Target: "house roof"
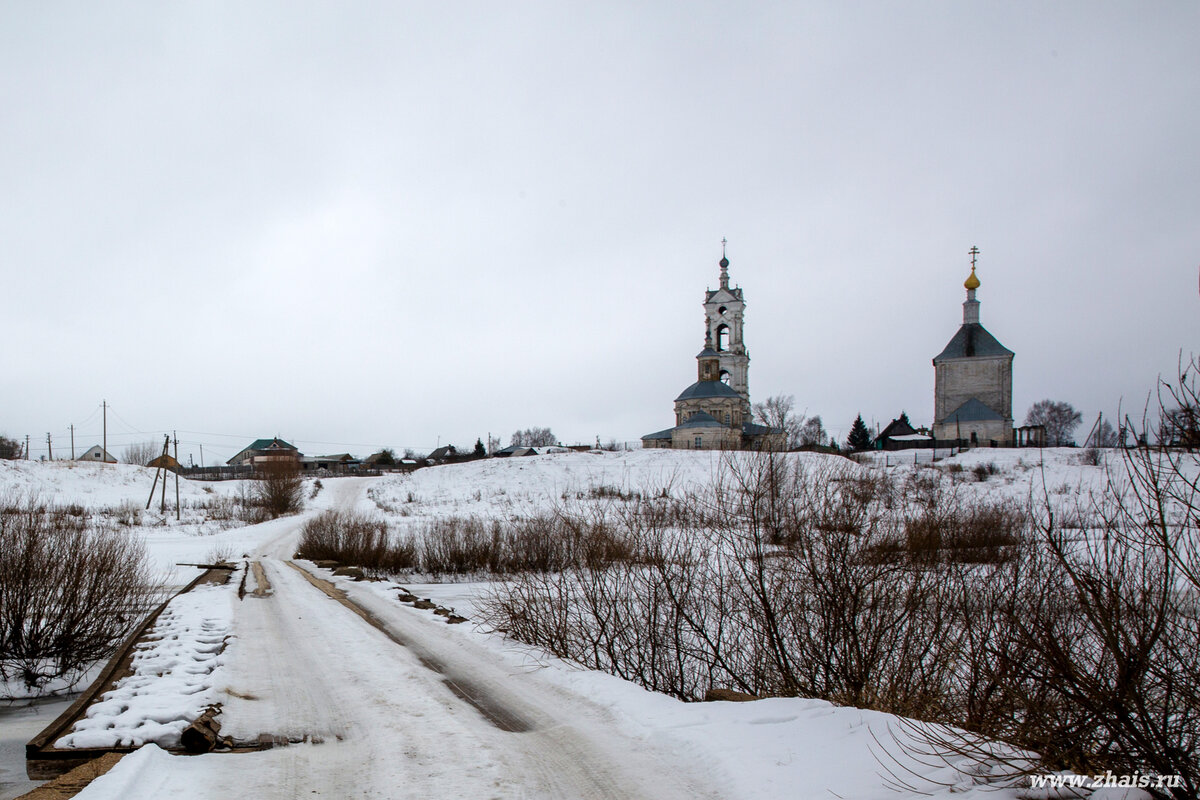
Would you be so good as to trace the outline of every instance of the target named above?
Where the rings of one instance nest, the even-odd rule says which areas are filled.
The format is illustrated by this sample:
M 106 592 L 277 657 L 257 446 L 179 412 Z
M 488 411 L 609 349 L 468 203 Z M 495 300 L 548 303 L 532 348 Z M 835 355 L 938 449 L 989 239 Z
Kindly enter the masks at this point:
M 457 452 L 456 448 L 452 445 L 438 447 L 428 455 L 428 459 L 441 459 L 456 454 Z
M 952 338 L 940 354 L 932 360 L 935 365 L 943 360 L 960 358 L 1010 356 L 1015 354 L 1002 345 L 980 323 L 964 323 Z
M 651 440 L 667 440 L 672 439 L 672 432 L 675 428 L 669 428 L 663 430 L 648 434 L 641 437 L 642 441 Z
M 319 456 L 303 457 L 301 460 L 306 463 L 335 462 L 345 463 L 357 461 L 352 455 L 345 453 L 341 454 L 336 454 Z
M 757 436 L 782 433 L 781 429 L 771 427 L 757 424 L 752 422 L 744 422 L 742 426 L 742 431 L 745 436 Z
M 917 432 L 902 417 L 894 420 L 888 424 L 876 438 L 877 441 L 890 438 L 895 439 Z
M 723 428 L 728 427 L 706 412 L 698 412 L 676 428 L 682 429 L 691 428 L 713 428 L 711 427 Z
M 493 455 L 502 456 L 513 456 L 538 455 L 538 451 L 533 447 L 517 445 L 511 445 L 498 451 Z
M 258 439 L 229 459 L 226 463 L 231 464 L 244 454 L 253 451 L 282 450 L 290 450 L 295 451 L 299 454 L 298 448 L 276 437 L 269 439 Z
M 118 463 L 117 459 L 101 447 L 101 445 L 94 445 L 81 454 L 77 460 L 81 460 L 86 458 L 93 458 L 95 460 L 102 460 L 111 463 Z M 102 457 L 98 458 L 92 457 L 97 455 Z
M 258 439 L 243 450 L 291 449 L 295 450 L 299 449 L 283 440 L 276 438 L 270 439 Z
M 722 381 L 712 380 L 708 381 L 699 381 L 689 386 L 676 398 L 676 402 L 683 400 L 723 397 L 739 397 L 739 394 Z
M 942 423 L 989 421 L 1003 421 L 1004 417 L 977 399 L 971 398 L 945 417 Z

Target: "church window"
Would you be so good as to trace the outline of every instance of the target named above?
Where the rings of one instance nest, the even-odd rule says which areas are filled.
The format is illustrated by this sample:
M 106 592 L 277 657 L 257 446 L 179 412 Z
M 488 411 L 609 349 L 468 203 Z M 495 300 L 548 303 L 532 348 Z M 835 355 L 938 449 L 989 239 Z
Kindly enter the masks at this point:
M 696 436 L 694 440 L 694 449 L 702 449 L 702 436 Z
M 718 309 L 718 313 L 723 316 L 726 313 L 727 309 L 725 306 L 720 306 Z
M 726 370 L 721 370 L 720 375 L 720 381 L 728 385 L 731 379 L 731 373 Z
M 727 349 L 729 342 L 729 325 L 723 324 L 716 329 L 716 349 L 719 351 L 724 351 Z

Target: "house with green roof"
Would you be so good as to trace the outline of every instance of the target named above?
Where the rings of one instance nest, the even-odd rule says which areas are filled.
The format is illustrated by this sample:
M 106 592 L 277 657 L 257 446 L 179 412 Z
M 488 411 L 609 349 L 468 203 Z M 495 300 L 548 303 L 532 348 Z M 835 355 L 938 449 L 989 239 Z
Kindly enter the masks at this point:
M 255 466 L 265 463 L 293 462 L 299 465 L 302 454 L 294 445 L 276 437 L 269 439 L 259 439 L 255 441 L 228 460 L 227 464 L 234 466 Z

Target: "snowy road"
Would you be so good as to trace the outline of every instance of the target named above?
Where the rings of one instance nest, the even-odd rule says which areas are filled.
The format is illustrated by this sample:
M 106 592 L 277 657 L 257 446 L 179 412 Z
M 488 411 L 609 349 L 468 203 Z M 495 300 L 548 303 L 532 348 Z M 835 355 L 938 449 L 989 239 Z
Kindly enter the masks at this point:
M 610 711 L 539 677 L 537 670 L 515 668 L 432 615 L 393 602 L 361 586 L 346 586 L 360 614 L 338 602 L 286 560 L 294 550 L 300 521 L 265 542 L 258 559 L 272 590 L 238 600 L 234 618 L 235 642 L 229 647 L 221 733 L 246 742 L 264 734 L 293 743 L 263 752 L 175 758 L 154 747 L 143 748 L 79 796 L 85 798 L 251 797 L 262 798 L 324 797 L 655 798 L 715 797 L 712 776 L 663 742 L 632 739 L 620 733 Z M 323 504 L 349 508 L 360 502 L 366 481 L 332 481 Z

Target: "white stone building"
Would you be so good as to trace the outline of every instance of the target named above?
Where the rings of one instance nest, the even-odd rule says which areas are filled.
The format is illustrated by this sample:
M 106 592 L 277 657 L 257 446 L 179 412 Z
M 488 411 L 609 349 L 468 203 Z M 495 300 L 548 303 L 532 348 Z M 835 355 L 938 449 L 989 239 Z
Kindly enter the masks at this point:
M 972 248 L 972 272 L 964 283 L 968 296 L 963 305 L 963 323 L 942 352 L 933 359 L 935 370 L 935 407 L 933 433 L 937 440 L 956 440 L 975 446 L 1012 446 L 1014 442 L 1012 408 L 1012 365 L 1014 353 L 1006 348 L 980 324 L 980 304 L 975 295 L 980 283 L 975 271 L 976 248 Z

